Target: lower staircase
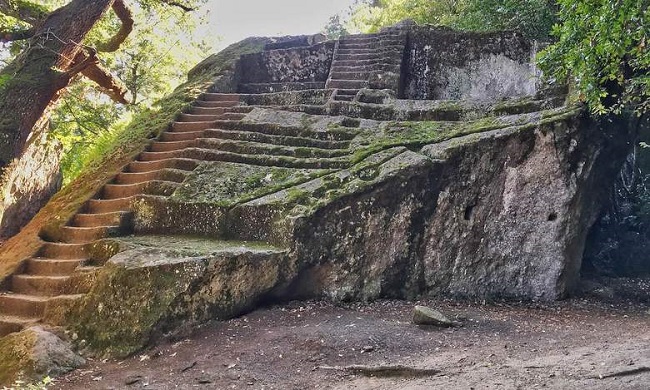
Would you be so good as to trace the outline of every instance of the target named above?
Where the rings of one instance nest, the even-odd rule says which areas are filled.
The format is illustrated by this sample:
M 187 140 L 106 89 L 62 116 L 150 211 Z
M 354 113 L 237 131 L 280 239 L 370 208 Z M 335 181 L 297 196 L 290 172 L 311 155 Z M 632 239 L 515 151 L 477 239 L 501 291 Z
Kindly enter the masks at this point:
M 108 184 L 106 184 L 96 198 L 89 200 L 80 213 L 74 216 L 67 226 L 62 227 L 60 238 L 57 242 L 44 242 L 37 255 L 27 260 L 22 271 L 12 276 L 5 291 L 0 293 L 0 337 L 38 322 L 43 318 L 48 303 L 77 300 L 90 290 L 94 276 L 102 264 L 95 264 L 88 254 L 88 247 L 93 241 L 112 236 L 125 235 L 131 233 L 131 214 L 130 205 L 135 196 L 145 194 L 166 196 L 171 194 L 188 173 L 199 164 L 198 160 L 187 158 L 152 158 L 152 154 L 177 152 L 193 144 L 204 132 L 215 120 L 239 120 L 245 115 L 240 112 L 233 112 L 240 100 L 237 94 L 204 94 L 194 104 L 189 113 L 181 114 L 170 130 L 163 133 L 158 141 L 154 141 L 147 152 L 142 153 L 137 160 L 132 162 Z M 188 129 L 196 129 L 196 131 L 184 131 Z
M 133 233 L 131 202 L 139 195 L 170 196 L 196 167 L 206 161 L 224 161 L 251 165 L 306 169 L 340 169 L 350 166 L 350 141 L 356 134 L 352 131 L 316 131 L 297 126 L 288 126 L 240 121 L 253 107 L 240 104 L 240 94 L 204 93 L 192 106 L 189 112 L 180 114 L 177 121 L 121 172 L 92 199 L 60 230 L 57 240 L 45 240 L 36 256 L 25 261 L 23 269 L 11 277 L 4 291 L 0 292 L 0 337 L 44 320 L 50 304 L 55 308 L 65 301 L 70 303 L 83 297 L 90 289 L 103 263 L 91 257 L 89 249 L 94 241 L 109 237 L 125 236 Z

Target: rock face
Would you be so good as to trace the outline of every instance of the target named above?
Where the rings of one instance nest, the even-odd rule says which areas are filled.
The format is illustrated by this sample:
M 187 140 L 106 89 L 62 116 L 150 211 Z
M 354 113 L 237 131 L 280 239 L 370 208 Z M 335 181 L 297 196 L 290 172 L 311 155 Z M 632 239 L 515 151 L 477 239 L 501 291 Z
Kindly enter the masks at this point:
M 64 326 L 78 334 L 80 346 L 101 354 L 124 356 L 133 353 L 161 335 L 180 333 L 205 321 L 235 316 L 264 301 L 321 297 L 341 301 L 438 295 L 554 301 L 570 294 L 577 281 L 586 234 L 599 209 L 608 186 L 630 148 L 631 130 L 591 122 L 579 107 L 565 104 L 565 91 L 537 88 L 531 59 L 532 45 L 514 34 L 465 34 L 404 24 L 373 35 L 349 36 L 337 43 L 327 42 L 305 47 L 303 38 L 246 40 L 197 66 L 193 75 L 220 63 L 216 82 L 186 108 L 169 127 L 62 226 L 49 227 L 43 238 L 47 240 L 18 273 L 4 281 L 12 291 L 0 297 L 0 331 L 7 333 L 37 321 Z M 315 87 L 326 79 L 329 88 Z M 424 47 L 435 42 L 438 51 Z M 384 41 L 389 47 L 373 47 Z M 421 100 L 444 98 L 468 100 Z
M 536 52 L 534 44 L 513 33 L 474 34 L 462 33 L 445 28 L 415 27 L 410 31 L 404 97 L 408 99 L 443 99 L 447 100 L 476 99 L 498 99 L 510 97 L 535 95 L 536 91 L 537 72 L 534 61 Z

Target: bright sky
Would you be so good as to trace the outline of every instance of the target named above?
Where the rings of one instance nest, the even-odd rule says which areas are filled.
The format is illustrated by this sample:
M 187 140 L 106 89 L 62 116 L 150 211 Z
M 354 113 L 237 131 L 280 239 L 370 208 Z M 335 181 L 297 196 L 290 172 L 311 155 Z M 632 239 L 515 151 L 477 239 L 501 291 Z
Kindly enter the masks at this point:
M 250 36 L 271 36 L 313 34 L 320 32 L 331 16 L 347 10 L 356 0 L 209 0 L 203 8 L 209 10 L 209 27 L 211 34 L 222 36 L 223 40 L 216 49 L 221 49 L 230 44 Z

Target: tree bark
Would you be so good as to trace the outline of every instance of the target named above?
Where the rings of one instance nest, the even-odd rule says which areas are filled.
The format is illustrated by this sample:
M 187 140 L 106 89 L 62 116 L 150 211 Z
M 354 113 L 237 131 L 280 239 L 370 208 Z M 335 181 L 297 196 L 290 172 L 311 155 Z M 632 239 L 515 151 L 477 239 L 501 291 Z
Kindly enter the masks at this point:
M 93 26 L 112 5 L 115 0 L 72 0 L 66 5 L 56 10 L 35 25 L 34 34 L 28 41 L 27 49 L 0 72 L 0 237 L 14 235 L 22 225 L 31 218 L 60 186 L 59 151 L 57 145 L 49 140 L 46 133 L 49 129 L 47 113 L 76 72 L 90 72 L 96 61 L 91 58 L 94 51 L 80 44 Z M 78 62 L 79 55 L 90 60 Z
M 29 43 L 28 48 L 4 69 L 0 72 L 0 131 L 0 169 L 10 164 L 12 160 L 20 156 L 36 124 L 51 104 L 57 99 L 59 91 L 66 86 L 69 79 L 68 72 L 78 54 L 83 48 L 80 44 L 88 32 L 112 4 L 114 0 L 74 0 L 65 6 L 53 12 L 39 25 Z

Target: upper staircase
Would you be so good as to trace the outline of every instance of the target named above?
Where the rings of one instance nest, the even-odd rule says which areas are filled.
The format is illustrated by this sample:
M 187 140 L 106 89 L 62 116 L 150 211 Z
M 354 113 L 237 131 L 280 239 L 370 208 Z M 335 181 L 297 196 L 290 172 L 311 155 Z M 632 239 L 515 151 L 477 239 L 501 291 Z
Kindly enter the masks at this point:
M 407 35 L 401 30 L 389 30 L 388 31 L 375 34 L 350 35 L 341 38 L 337 43 L 329 77 L 324 87 L 337 90 L 332 99 L 336 101 L 353 101 L 361 89 L 365 88 L 378 89 L 391 89 L 395 94 L 399 94 L 399 81 L 406 43 Z M 394 74 L 393 80 L 382 80 L 381 75 Z

